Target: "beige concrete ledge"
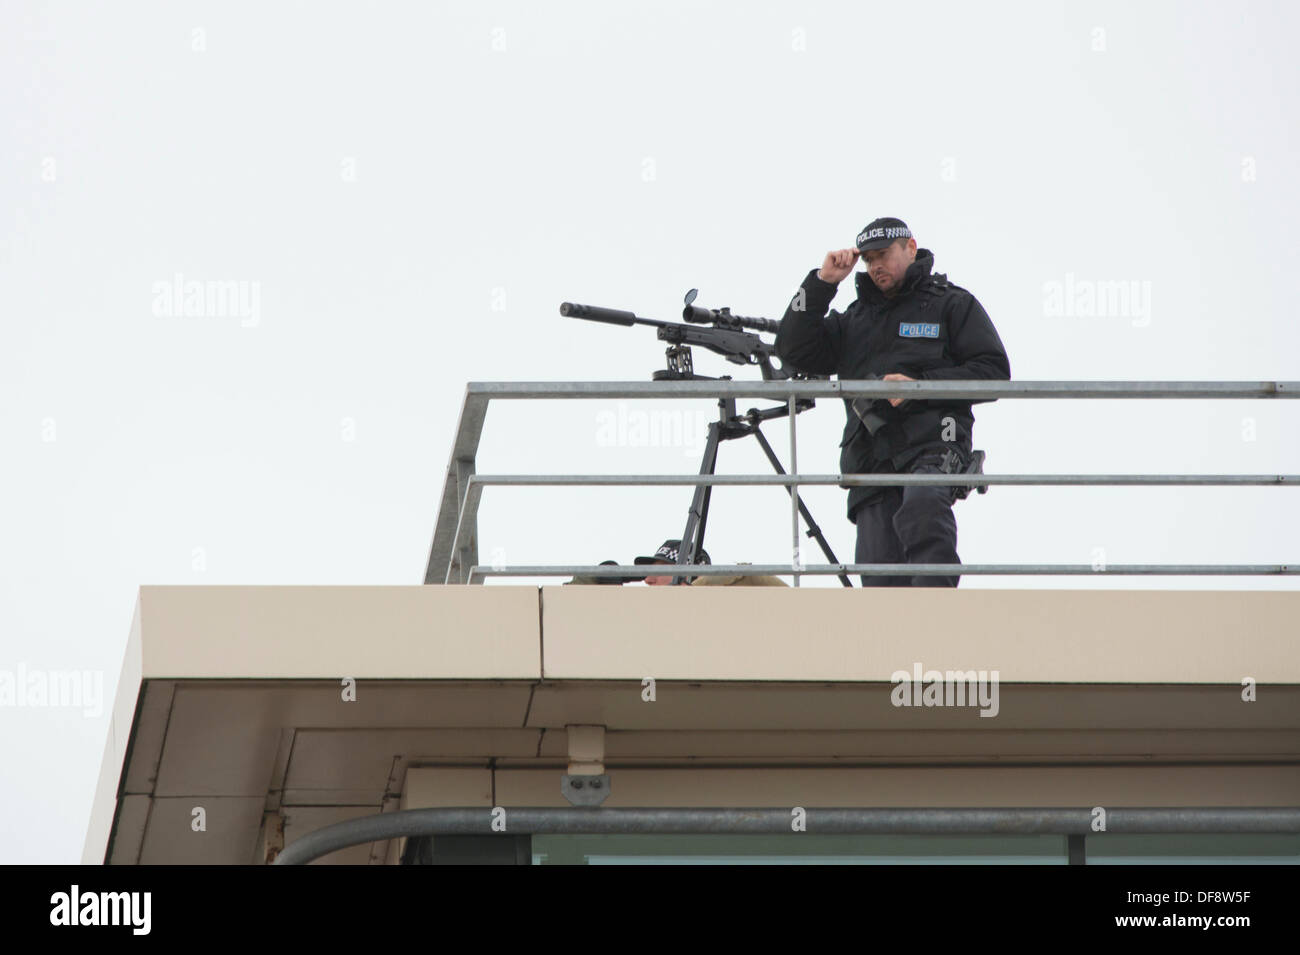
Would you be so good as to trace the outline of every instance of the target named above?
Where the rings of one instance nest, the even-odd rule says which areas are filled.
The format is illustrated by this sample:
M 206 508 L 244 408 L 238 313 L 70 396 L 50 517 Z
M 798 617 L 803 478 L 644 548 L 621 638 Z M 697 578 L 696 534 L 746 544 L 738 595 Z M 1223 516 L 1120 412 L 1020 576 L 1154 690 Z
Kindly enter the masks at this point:
M 896 671 L 995 670 L 1006 683 L 1236 684 L 1249 675 L 1262 684 L 1300 684 L 1300 591 L 1058 591 L 862 589 L 563 587 L 453 586 L 142 586 L 138 610 L 144 679 L 412 679 L 637 680 L 889 682 Z
M 480 679 L 535 679 L 539 674 L 539 625 L 536 586 L 481 587 L 455 584 L 445 586 L 141 586 L 139 601 L 145 679 L 233 678 Z
M 549 586 L 542 588 L 545 678 L 576 679 L 887 682 L 898 670 L 996 670 L 1004 682 L 1180 684 L 1238 683 L 1248 675 L 1260 683 L 1300 684 L 1300 591 L 1141 591 L 904 589 L 665 588 Z

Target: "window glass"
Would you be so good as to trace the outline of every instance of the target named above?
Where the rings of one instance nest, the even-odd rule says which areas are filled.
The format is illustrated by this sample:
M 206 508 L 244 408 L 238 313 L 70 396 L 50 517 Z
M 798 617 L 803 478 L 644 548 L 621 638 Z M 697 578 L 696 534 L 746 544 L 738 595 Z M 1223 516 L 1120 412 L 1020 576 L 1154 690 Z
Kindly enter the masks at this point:
M 977 864 L 1002 863 L 1029 864 L 1067 864 L 1066 837 L 1045 835 L 891 836 L 887 835 L 845 836 L 793 833 L 778 836 L 642 835 L 534 835 L 532 840 L 533 864 L 708 864 L 731 863 L 756 864 Z

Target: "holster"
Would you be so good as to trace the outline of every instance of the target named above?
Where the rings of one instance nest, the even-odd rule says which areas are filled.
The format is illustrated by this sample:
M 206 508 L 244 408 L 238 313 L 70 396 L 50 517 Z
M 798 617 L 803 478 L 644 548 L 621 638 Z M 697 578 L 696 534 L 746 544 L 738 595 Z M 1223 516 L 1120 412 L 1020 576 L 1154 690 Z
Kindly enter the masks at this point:
M 944 474 L 984 474 L 983 467 L 986 456 L 985 450 L 973 450 L 968 462 L 963 460 L 963 455 L 950 448 L 944 451 L 943 458 L 939 465 Z M 973 486 L 981 495 L 987 492 L 988 485 L 968 485 L 959 487 L 955 486 L 955 499 L 963 499 L 967 498 Z

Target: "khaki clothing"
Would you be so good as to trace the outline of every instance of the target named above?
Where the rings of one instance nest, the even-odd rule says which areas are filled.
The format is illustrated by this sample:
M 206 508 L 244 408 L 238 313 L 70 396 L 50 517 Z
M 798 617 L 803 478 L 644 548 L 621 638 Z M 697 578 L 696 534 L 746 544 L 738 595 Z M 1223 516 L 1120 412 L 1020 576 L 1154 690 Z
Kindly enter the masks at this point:
M 702 576 L 697 578 L 692 585 L 699 586 L 789 586 L 786 582 L 777 577 L 770 575 L 753 574 L 753 575 L 717 576 Z

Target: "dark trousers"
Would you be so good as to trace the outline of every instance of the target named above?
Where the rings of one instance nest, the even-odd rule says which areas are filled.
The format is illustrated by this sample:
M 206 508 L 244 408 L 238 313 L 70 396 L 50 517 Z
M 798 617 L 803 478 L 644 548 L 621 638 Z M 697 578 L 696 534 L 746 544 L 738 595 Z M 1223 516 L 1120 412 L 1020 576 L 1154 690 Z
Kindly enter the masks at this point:
M 913 486 L 904 487 L 884 487 L 876 497 L 859 505 L 854 513 L 857 530 L 855 563 L 890 563 L 961 564 L 956 549 L 957 527 L 952 509 L 957 488 L 953 486 Z M 957 587 L 960 576 L 895 576 L 861 575 L 864 587 L 944 586 Z M 944 473 L 940 465 L 943 451 L 922 453 L 905 471 L 916 474 Z

